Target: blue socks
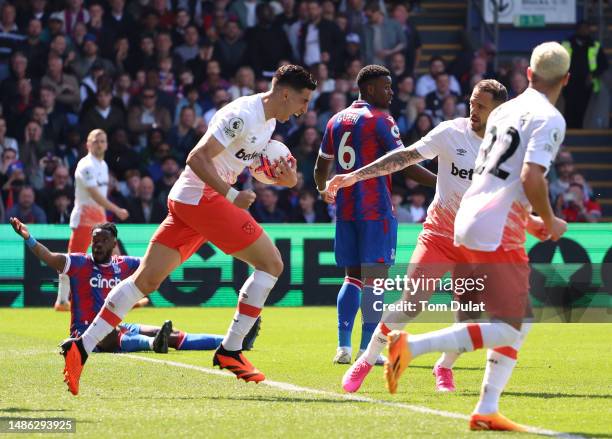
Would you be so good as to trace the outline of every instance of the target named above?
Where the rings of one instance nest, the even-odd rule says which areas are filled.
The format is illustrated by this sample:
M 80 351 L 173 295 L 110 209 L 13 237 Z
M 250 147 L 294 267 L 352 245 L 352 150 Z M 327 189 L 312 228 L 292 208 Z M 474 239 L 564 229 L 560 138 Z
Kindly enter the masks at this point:
M 151 343 L 154 337 L 144 336 L 146 335 L 125 333 L 121 336 L 120 343 L 120 348 L 122 352 L 127 352 L 148 351 L 152 350 Z
M 184 338 L 179 344 L 177 350 L 212 350 L 217 348 L 221 343 L 224 337 L 220 335 L 208 334 L 196 334 L 184 333 Z
M 363 288 L 361 304 L 362 318 L 362 329 L 360 346 L 360 350 L 365 350 L 367 347 L 376 328 L 382 317 L 383 312 L 382 307 L 384 296 L 374 294 L 372 285 L 365 285 Z
M 360 296 L 362 284 L 360 280 L 346 276 L 343 284 L 339 292 L 337 299 L 338 331 L 338 339 L 340 347 L 351 347 L 351 336 L 355 318 L 360 305 Z

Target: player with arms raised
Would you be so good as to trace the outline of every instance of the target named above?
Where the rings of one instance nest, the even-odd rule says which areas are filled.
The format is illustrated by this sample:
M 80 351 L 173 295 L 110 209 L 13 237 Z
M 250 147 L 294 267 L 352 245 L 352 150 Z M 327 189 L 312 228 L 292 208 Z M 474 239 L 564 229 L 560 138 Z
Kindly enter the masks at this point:
M 107 147 L 107 135 L 102 129 L 95 129 L 89 133 L 86 142 L 88 154 L 78 162 L 75 173 L 75 204 L 70 216 L 70 222 L 71 234 L 68 246 L 68 253 L 85 253 L 90 245 L 93 226 L 106 221 L 106 210 L 113 212 L 119 219 L 124 220 L 129 216 L 127 210 L 119 207 L 107 199 L 108 186 L 109 180 L 107 163 L 103 160 Z M 70 282 L 66 274 L 59 274 L 58 295 L 54 308 L 59 311 L 66 311 L 70 310 L 69 298 L 70 294 Z
M 569 78 L 570 56 L 559 43 L 549 42 L 538 46 L 533 50 L 527 72 L 530 87 L 518 97 L 500 106 L 490 115 L 484 140 L 479 151 L 472 184 L 463 197 L 455 221 L 454 241 L 461 247 L 466 258 L 475 268 L 475 276 L 486 279 L 485 289 L 480 297 L 493 321 L 488 323 L 472 323 L 417 335 L 395 330 L 389 334 L 389 359 L 385 366 L 385 376 L 389 390 L 393 393 L 397 388 L 399 378 L 412 359 L 428 352 L 463 352 L 484 348 L 511 347 L 520 340 L 522 322 L 528 300 L 529 286 L 529 266 L 524 244 L 529 215 L 532 208 L 539 214 L 551 239 L 557 240 L 566 232 L 567 224 L 555 216 L 549 201 L 546 174 L 565 135 L 565 121 L 554 105 Z M 524 427 L 509 420 L 498 412 L 499 397 L 510 378 L 516 362 L 516 350 L 508 349 L 505 353 L 488 359 L 480 399 L 470 419 L 470 428 L 474 430 L 501 430 L 526 431 Z
M 373 294 L 371 284 L 363 286 L 363 296 L 360 300 L 362 285 L 362 264 L 377 265 L 385 272 L 376 275 L 386 277 L 386 266 L 394 264 L 397 238 L 397 222 L 393 213 L 390 194 L 390 177 L 380 177 L 359 183 L 340 192 L 336 200 L 337 219 L 335 241 L 335 255 L 338 266 L 344 267 L 346 276 L 337 298 L 338 324 L 338 347 L 333 363 L 351 364 L 351 338 L 354 321 L 361 302 L 363 320 L 359 356 L 366 347 L 380 318 L 380 314 L 374 312 L 372 303 L 379 298 Z M 392 116 L 387 113 L 393 96 L 391 74 L 384 66 L 368 65 L 361 69 L 357 77 L 360 94 L 359 99 L 332 117 L 327 124 L 316 165 L 314 177 L 320 192 L 324 195 L 325 184 L 334 163 L 336 174 L 341 174 L 371 163 L 389 151 L 404 147 L 399 130 Z M 407 168 L 407 175 L 420 182 L 431 186 L 435 186 L 435 175 L 420 166 Z M 378 355 L 377 364 L 384 364 L 384 358 Z
M 77 394 L 81 372 L 89 353 L 122 319 L 138 300 L 156 290 L 165 277 L 186 260 L 204 243 L 209 241 L 225 252 L 251 265 L 255 270 L 241 288 L 236 313 L 221 345 L 214 354 L 213 364 L 231 371 L 241 380 L 259 382 L 266 378 L 246 359 L 241 351 L 243 339 L 258 317 L 269 293 L 284 268 L 280 253 L 269 237 L 246 210 L 254 202 L 255 194 L 249 190 L 238 191 L 231 186 L 244 168 L 251 165 L 268 143 L 278 121 L 286 122 L 291 116 L 305 113 L 316 83 L 303 67 L 287 64 L 275 71 L 271 91 L 237 99 L 216 113 L 210 123 L 206 133 L 189 154 L 186 168 L 170 191 L 168 205 L 170 213 L 154 234 L 141 264 L 134 274 L 111 290 L 101 311 L 82 337 L 66 339 L 61 345 L 65 360 L 65 381 L 73 394 Z M 297 181 L 296 170 L 283 158 L 277 166 L 277 184 L 292 187 Z

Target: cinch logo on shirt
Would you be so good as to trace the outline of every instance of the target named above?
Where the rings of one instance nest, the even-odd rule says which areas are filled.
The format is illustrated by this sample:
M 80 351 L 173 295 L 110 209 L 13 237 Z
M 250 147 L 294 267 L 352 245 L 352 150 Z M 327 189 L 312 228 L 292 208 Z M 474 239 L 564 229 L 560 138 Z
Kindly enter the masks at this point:
M 120 278 L 114 278 L 108 279 L 104 278 L 103 279 L 101 275 L 96 276 L 98 277 L 92 277 L 89 282 L 90 286 L 94 288 L 113 288 L 120 282 Z
M 256 152 L 250 153 L 248 155 L 244 149 L 240 149 L 235 155 L 236 158 L 241 159 L 245 161 L 250 161 L 256 159 L 260 154 Z
M 452 166 L 451 173 L 454 176 L 459 176 L 459 178 L 465 179 L 472 180 L 473 173 L 474 169 L 465 170 L 467 169 L 461 169 L 455 166 L 454 162 L 452 162 Z

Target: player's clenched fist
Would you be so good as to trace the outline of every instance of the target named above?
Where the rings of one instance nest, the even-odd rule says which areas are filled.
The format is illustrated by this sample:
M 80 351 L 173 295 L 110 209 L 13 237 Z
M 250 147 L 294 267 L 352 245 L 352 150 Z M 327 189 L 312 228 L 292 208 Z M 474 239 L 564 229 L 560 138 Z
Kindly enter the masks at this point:
M 23 224 L 20 220 L 14 217 L 10 217 L 9 221 L 16 233 L 20 235 L 23 239 L 28 239 L 30 235 L 27 226 Z
M 552 225 L 548 227 L 550 234 L 550 240 L 556 241 L 560 239 L 563 234 L 567 231 L 567 222 L 562 219 L 557 217 L 553 217 Z
M 253 191 L 249 190 L 240 191 L 233 202 L 236 206 L 244 209 L 248 209 L 255 200 L 256 195 Z

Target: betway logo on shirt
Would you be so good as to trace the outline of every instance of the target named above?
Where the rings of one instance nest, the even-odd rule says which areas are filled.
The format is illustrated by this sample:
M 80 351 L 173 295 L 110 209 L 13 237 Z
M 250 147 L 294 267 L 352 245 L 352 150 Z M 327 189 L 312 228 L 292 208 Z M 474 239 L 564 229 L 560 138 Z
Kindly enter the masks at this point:
M 116 278 L 110 278 L 112 279 L 103 278 L 100 274 L 95 277 L 91 277 L 89 282 L 90 286 L 94 288 L 111 289 L 115 287 L 122 279 Z
M 466 179 L 471 181 L 473 176 L 473 169 L 468 169 L 470 170 L 458 168 L 452 161 L 452 163 L 451 174 L 454 176 L 458 176 L 459 178 Z
M 246 153 L 246 152 L 243 147 L 242 149 L 235 153 L 235 157 L 244 161 L 251 161 L 259 157 L 260 153 L 256 152 L 250 153 Z

